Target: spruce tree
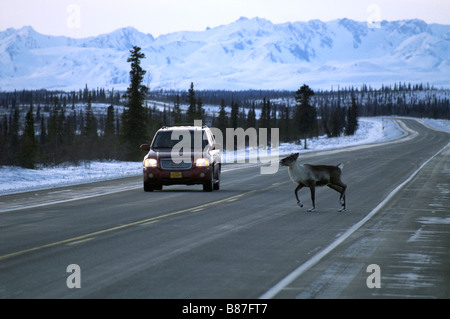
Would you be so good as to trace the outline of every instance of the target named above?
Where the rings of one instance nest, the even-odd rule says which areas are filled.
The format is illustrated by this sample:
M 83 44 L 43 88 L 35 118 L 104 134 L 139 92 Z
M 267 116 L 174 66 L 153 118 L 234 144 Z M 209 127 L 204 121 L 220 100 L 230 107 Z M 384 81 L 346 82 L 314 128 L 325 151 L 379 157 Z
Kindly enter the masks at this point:
M 8 142 L 7 155 L 9 163 L 17 165 L 19 150 L 19 113 L 16 107 L 14 106 L 12 114 L 10 114 L 9 124 L 8 131 L 7 140 Z
M 271 121 L 272 109 L 270 99 L 266 100 L 265 96 L 263 99 L 263 104 L 259 121 L 259 128 L 265 128 L 267 129 L 267 133 L 268 145 L 270 145 L 271 137 L 272 119 Z
M 105 122 L 104 137 L 107 139 L 111 139 L 115 137 L 115 115 L 114 106 L 112 103 L 107 109 L 106 121 Z
M 277 109 L 277 107 L 275 104 L 272 108 L 271 106 L 270 124 L 270 127 L 278 127 Z
M 188 123 L 193 124 L 195 119 L 196 119 L 197 109 L 197 102 L 195 96 L 194 86 L 193 82 L 191 82 L 189 92 L 188 90 L 188 95 L 187 102 L 189 106 L 186 114 Z
M 347 118 L 345 131 L 345 135 L 354 135 L 356 131 L 358 128 L 358 109 L 355 98 L 353 96 L 352 98 L 352 105 L 347 110 Z
M 332 137 L 336 137 L 340 136 L 344 129 L 344 127 L 345 123 L 344 123 L 342 114 L 342 110 L 339 104 L 334 108 L 334 109 L 331 115 L 330 123 L 329 125 L 331 136 Z
M 247 128 L 247 115 L 244 107 L 242 107 L 240 113 L 239 111 L 238 122 L 239 127 L 246 128 Z
M 81 152 L 79 152 L 79 137 L 77 134 L 77 112 L 73 111 L 67 115 L 63 125 L 64 125 L 64 134 L 63 141 L 64 139 L 63 149 L 64 149 L 68 160 L 76 164 L 81 160 Z
M 64 156 L 63 152 L 64 134 L 64 130 L 65 114 L 64 110 L 60 107 L 58 98 L 54 98 L 54 105 L 49 117 L 48 122 L 47 147 L 47 151 L 45 155 L 49 157 L 45 161 L 47 164 L 56 165 L 62 162 Z
M 43 164 L 45 163 L 46 153 L 47 132 L 45 119 L 43 113 L 40 117 L 40 124 L 38 142 L 38 161 Z
M 105 124 L 104 128 L 103 141 L 102 145 L 104 150 L 103 153 L 104 158 L 111 159 L 117 158 L 118 154 L 116 150 L 117 150 L 117 144 L 116 123 L 114 106 L 112 103 L 107 109 Z
M 127 62 L 131 63 L 130 80 L 130 85 L 127 89 L 125 96 L 128 100 L 127 104 L 122 116 L 122 138 L 124 145 L 124 160 L 139 160 L 142 154 L 139 149 L 139 145 L 148 141 L 147 118 L 147 113 L 143 105 L 146 96 L 148 92 L 148 88 L 142 84 L 143 79 L 146 72 L 140 65 L 141 59 L 145 58 L 145 54 L 141 52 L 141 48 L 134 46 L 130 51 L 130 56 L 127 61 Z
M 173 124 L 181 124 L 183 121 L 183 115 L 181 111 L 180 104 L 180 96 L 178 93 L 176 96 L 176 99 L 174 103 L 174 107 L 172 111 Z
M 264 96 L 263 100 L 263 104 L 261 110 L 261 114 L 259 120 L 259 127 L 262 128 L 269 128 L 270 116 L 270 101 L 266 101 L 266 99 Z
M 2 119 L 0 123 L 0 165 L 9 164 L 7 160 L 8 144 L 8 138 L 7 140 L 8 134 L 8 122 L 6 114 L 4 114 Z
M 288 142 L 292 140 L 291 133 L 291 126 L 290 111 L 289 106 L 285 105 L 281 114 L 279 129 L 280 127 L 280 137 L 281 141 L 286 142 Z
M 249 110 L 247 114 L 247 117 L 246 128 L 256 128 L 256 115 L 254 102 L 252 106 Z
M 26 119 L 24 131 L 20 141 L 21 153 L 19 160 L 22 167 L 31 169 L 35 169 L 35 164 L 37 152 L 37 143 L 35 133 L 34 125 L 33 104 L 31 104 L 29 110 L 26 115 Z
M 204 121 L 205 119 L 205 111 L 203 107 L 203 103 L 201 98 L 199 97 L 197 100 L 196 104 L 195 119 L 196 120 L 200 120 Z
M 294 123 L 296 131 L 297 138 L 303 138 L 305 141 L 304 148 L 307 149 L 306 139 L 317 135 L 317 116 L 315 107 L 310 105 L 310 99 L 314 94 L 313 90 L 311 90 L 305 83 L 300 89 L 296 91 L 295 99 L 297 103 L 296 106 L 295 123 Z
M 87 160 L 91 160 L 96 158 L 99 152 L 98 138 L 97 127 L 97 121 L 93 113 L 92 108 L 92 102 L 91 104 L 92 97 L 90 92 L 88 95 L 88 102 L 86 107 L 85 116 L 84 126 L 82 132 L 82 144 L 80 148 L 82 155 L 82 159 Z
M 217 120 L 217 127 L 222 133 L 224 137 L 226 133 L 226 129 L 228 126 L 228 118 L 227 113 L 225 109 L 225 102 L 223 98 L 222 97 L 220 104 L 220 109 L 219 114 Z
M 239 124 L 239 106 L 237 102 L 233 102 L 233 100 L 231 104 L 230 122 L 230 126 L 235 129 L 238 128 Z
M 88 140 L 93 140 L 97 139 L 98 135 L 97 130 L 97 122 L 92 110 L 91 95 L 89 92 L 87 107 L 86 108 L 86 113 L 84 126 L 83 131 L 83 137 L 87 139 Z

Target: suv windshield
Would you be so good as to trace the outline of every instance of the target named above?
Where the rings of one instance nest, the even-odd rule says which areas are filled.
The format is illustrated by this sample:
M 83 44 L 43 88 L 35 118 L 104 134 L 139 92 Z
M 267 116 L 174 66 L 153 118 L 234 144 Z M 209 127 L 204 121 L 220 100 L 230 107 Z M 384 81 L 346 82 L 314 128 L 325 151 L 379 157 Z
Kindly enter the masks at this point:
M 175 132 L 174 137 L 178 135 L 178 139 L 172 139 L 172 135 L 174 131 L 161 131 L 156 135 L 151 148 L 172 148 L 176 145 L 183 140 L 183 136 L 188 132 L 190 133 L 190 141 L 191 149 L 194 149 L 195 144 L 194 143 L 194 135 L 196 138 L 196 134 L 198 134 L 202 131 L 184 130 L 180 130 L 179 134 Z M 208 145 L 208 141 L 206 136 L 203 132 L 202 147 L 201 145 L 202 150 Z M 186 141 L 183 142 L 186 143 Z

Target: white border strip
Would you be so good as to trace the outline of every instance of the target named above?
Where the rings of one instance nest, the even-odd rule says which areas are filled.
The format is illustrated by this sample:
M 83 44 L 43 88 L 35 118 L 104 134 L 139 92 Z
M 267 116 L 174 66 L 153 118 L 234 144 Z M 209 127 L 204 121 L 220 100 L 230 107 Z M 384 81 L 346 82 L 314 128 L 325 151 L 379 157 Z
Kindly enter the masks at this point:
M 420 170 L 445 149 L 450 146 L 450 143 L 449 143 L 441 149 L 426 161 L 403 182 L 399 185 L 381 202 L 367 215 L 361 220 L 350 228 L 342 235 L 334 241 L 331 244 L 294 270 L 260 297 L 258 299 L 270 299 L 276 296 L 279 292 L 285 288 L 300 276 L 320 261 L 324 257 L 345 240 L 370 219 L 402 188 L 415 177 Z

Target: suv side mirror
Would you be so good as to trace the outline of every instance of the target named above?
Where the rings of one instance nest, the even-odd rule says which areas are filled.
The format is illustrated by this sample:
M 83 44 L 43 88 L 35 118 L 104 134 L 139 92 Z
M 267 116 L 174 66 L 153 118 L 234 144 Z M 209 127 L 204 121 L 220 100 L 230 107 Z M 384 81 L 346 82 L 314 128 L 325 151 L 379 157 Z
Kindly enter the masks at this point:
M 150 149 L 150 145 L 148 144 L 142 144 L 141 146 L 140 144 L 140 149 L 145 151 L 149 151 Z

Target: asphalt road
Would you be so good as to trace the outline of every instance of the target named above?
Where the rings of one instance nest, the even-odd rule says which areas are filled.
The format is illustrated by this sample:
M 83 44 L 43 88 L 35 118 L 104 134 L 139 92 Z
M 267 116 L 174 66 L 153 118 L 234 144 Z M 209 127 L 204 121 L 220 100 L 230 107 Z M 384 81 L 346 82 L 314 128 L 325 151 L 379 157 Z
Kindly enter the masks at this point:
M 304 188 L 299 194 L 306 207 L 298 208 L 294 195 L 294 185 L 289 179 L 286 167 L 281 167 L 276 174 L 262 176 L 258 165 L 229 165 L 224 168 L 220 191 L 203 193 L 200 186 L 172 186 L 156 192 L 144 193 L 139 177 L 0 197 L 0 298 L 365 298 L 418 297 L 449 298 L 450 261 L 447 253 L 450 240 L 450 201 L 449 134 L 429 129 L 413 120 L 401 120 L 414 132 L 401 141 L 375 146 L 313 153 L 299 157 L 307 163 L 330 164 L 344 163 L 342 180 L 347 184 L 347 213 L 337 213 L 339 194 L 328 188 L 316 189 L 316 212 L 307 213 L 310 204 L 309 191 Z M 381 288 L 369 288 L 367 265 L 379 265 Z M 79 265 L 79 272 L 67 271 L 68 265 Z M 70 283 L 80 283 L 81 288 L 69 288 Z

